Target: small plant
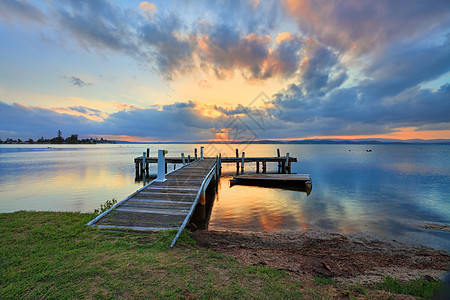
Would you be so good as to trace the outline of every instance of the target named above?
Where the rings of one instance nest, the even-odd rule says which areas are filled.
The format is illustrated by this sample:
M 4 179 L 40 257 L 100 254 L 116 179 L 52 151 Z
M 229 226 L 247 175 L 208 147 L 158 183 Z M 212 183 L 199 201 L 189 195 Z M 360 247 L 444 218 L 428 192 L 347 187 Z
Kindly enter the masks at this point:
M 377 289 L 382 289 L 393 293 L 400 294 L 406 294 L 418 297 L 429 298 L 433 296 L 439 289 L 443 287 L 443 282 L 439 279 L 435 279 L 429 276 L 422 277 L 418 279 L 405 282 L 399 280 L 390 276 L 386 276 L 383 281 L 373 286 Z
M 323 277 L 319 276 L 315 276 L 314 279 L 315 282 L 320 284 L 327 285 L 334 284 L 332 285 L 337 284 L 334 281 L 328 278 Z
M 111 200 L 107 200 L 104 204 L 100 204 L 100 208 L 94 210 L 94 213 L 99 214 L 103 213 L 104 212 L 109 209 L 118 202 L 116 198 L 112 198 Z

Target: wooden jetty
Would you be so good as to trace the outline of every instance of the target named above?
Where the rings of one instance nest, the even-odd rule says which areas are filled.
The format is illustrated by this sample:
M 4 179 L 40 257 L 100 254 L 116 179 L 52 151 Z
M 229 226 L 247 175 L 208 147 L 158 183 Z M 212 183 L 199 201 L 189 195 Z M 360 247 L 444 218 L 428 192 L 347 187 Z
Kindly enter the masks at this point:
M 160 182 L 156 179 L 112 207 L 88 223 L 88 225 L 103 228 L 120 228 L 140 231 L 178 229 L 178 233 L 172 244 L 172 247 L 181 232 L 188 223 L 198 203 L 205 204 L 205 192 L 211 181 L 217 179 L 218 174 L 217 159 L 205 159 L 194 161 L 166 174 L 165 181 Z
M 219 153 L 219 171 L 220 171 L 222 163 L 231 163 L 236 164 L 236 174 L 243 173 L 245 164 L 252 163 L 256 163 L 256 174 L 260 173 L 260 166 L 264 175 L 267 171 L 267 163 L 278 163 L 278 173 L 291 173 L 291 165 L 293 162 L 297 162 L 297 158 L 289 156 L 289 152 L 285 156 L 281 156 L 278 148 L 277 151 L 277 157 L 246 157 L 243 151 L 239 157 L 239 152 L 236 148 L 236 157 L 223 157 Z M 144 173 L 149 174 L 149 163 L 158 163 L 158 158 L 153 157 L 149 157 L 149 148 L 146 153 L 145 151 L 142 156 L 134 158 L 136 174 L 136 178 L 141 178 Z M 165 172 L 168 173 L 168 164 L 173 164 L 175 169 L 177 164 L 189 163 L 198 159 L 196 148 L 192 159 L 189 154 L 186 158 L 182 152 L 181 157 L 169 157 L 165 158 Z M 215 159 L 217 158 L 207 157 L 204 159 Z
M 206 205 L 205 192 L 212 181 L 216 182 L 221 173 L 221 163 L 236 163 L 237 173 L 243 173 L 245 163 L 256 163 L 256 172 L 259 173 L 259 166 L 262 165 L 262 173 L 266 174 L 267 162 L 278 163 L 278 173 L 290 173 L 292 162 L 297 162 L 296 157 L 290 157 L 288 153 L 282 158 L 278 148 L 276 157 L 246 157 L 243 151 L 240 158 L 236 148 L 236 157 L 224 157 L 218 156 L 214 158 L 203 156 L 203 147 L 201 147 L 200 157 L 198 157 L 196 148 L 192 160 L 189 154 L 186 158 L 182 152 L 180 157 L 165 157 L 167 151 L 158 149 L 158 158 L 149 157 L 149 148 L 142 156 L 134 159 L 136 167 L 136 177 L 149 176 L 149 163 L 158 163 L 158 177 L 109 209 L 88 223 L 87 225 L 102 228 L 119 228 L 140 231 L 178 229 L 178 232 L 170 247 L 174 245 L 179 235 L 191 219 L 198 204 Z M 174 164 L 174 171 L 167 172 L 167 164 Z M 181 165 L 177 170 L 176 164 Z

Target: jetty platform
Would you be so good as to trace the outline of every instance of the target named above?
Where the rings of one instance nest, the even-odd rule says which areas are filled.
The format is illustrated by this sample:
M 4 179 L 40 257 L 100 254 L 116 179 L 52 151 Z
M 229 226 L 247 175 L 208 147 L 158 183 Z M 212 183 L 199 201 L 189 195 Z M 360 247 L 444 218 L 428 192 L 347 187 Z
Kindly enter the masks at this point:
M 243 151 L 240 158 L 236 149 L 236 157 L 226 157 L 222 158 L 220 154 L 214 158 L 203 157 L 203 147 L 201 147 L 201 154 L 198 158 L 196 148 L 192 161 L 189 155 L 185 157 L 183 152 L 180 157 L 165 157 L 167 151 L 158 149 L 158 157 L 149 157 L 149 149 L 140 157 L 135 158 L 137 176 L 148 177 L 149 163 L 158 163 L 158 177 L 90 221 L 87 225 L 100 228 L 114 228 L 140 231 L 179 230 L 171 245 L 173 246 L 182 230 L 187 226 L 198 206 L 201 215 L 205 214 L 206 192 L 212 181 L 217 184 L 221 171 L 222 163 L 236 163 L 237 173 L 243 173 L 245 163 L 256 163 L 256 172 L 259 173 L 259 165 L 262 164 L 262 173 L 266 173 L 266 162 L 278 163 L 279 172 L 290 173 L 291 163 L 298 160 L 293 157 L 289 157 L 289 152 L 282 158 L 279 152 L 277 157 L 246 157 Z M 167 173 L 167 166 L 170 162 L 174 164 L 174 170 Z M 180 166 L 176 169 L 176 163 Z
M 216 180 L 218 176 L 217 159 L 203 159 L 194 161 L 166 174 L 164 182 L 159 182 L 155 179 L 123 200 L 117 203 L 112 207 L 88 223 L 88 225 L 101 228 L 117 228 L 141 231 L 153 231 L 173 229 L 178 229 L 180 233 L 188 223 L 198 203 L 205 204 L 205 192 L 211 181 Z

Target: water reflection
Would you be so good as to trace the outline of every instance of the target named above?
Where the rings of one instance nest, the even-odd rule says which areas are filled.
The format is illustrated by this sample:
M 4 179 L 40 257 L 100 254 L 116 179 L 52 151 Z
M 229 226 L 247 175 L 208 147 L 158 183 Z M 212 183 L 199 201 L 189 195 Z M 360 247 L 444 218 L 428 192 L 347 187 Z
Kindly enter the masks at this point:
M 340 232 L 370 231 L 385 237 L 400 240 L 418 241 L 423 244 L 450 248 L 450 234 L 415 227 L 417 222 L 440 222 L 450 225 L 450 146 L 371 145 L 372 152 L 366 152 L 367 146 L 361 145 L 287 145 L 247 145 L 246 156 L 276 156 L 276 149 L 280 148 L 282 157 L 288 151 L 291 157 L 297 157 L 298 163 L 292 163 L 292 173 L 309 173 L 314 181 L 314 191 L 310 193 L 295 190 L 236 185 L 230 188 L 228 182 L 235 172 L 235 164 L 224 164 L 215 200 L 211 205 L 209 228 L 214 229 L 253 231 L 303 230 L 309 228 Z M 92 211 L 107 200 L 114 198 L 121 200 L 151 180 L 152 178 L 135 178 L 134 158 L 150 147 L 150 156 L 156 156 L 157 149 L 168 149 L 170 156 L 179 156 L 182 152 L 193 157 L 195 148 L 206 146 L 205 153 L 210 148 L 221 152 L 223 156 L 235 156 L 234 150 L 242 145 L 191 145 L 185 144 L 141 145 L 52 145 L 52 149 L 44 145 L 0 145 L 0 213 L 24 209 L 28 210 L 75 211 L 87 212 Z M 277 163 L 267 163 L 267 172 L 277 173 Z M 255 173 L 255 164 L 245 164 L 245 173 Z M 150 164 L 149 174 L 156 174 L 156 164 Z

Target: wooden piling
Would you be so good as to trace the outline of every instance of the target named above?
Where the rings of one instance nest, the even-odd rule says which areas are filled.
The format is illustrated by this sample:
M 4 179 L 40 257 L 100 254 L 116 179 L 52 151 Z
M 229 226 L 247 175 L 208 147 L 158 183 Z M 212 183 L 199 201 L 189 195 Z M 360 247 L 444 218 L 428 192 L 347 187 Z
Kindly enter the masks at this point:
M 256 161 L 256 173 L 259 174 L 259 161 Z
M 284 173 L 287 173 L 289 170 L 289 153 L 286 153 L 286 160 Z
M 190 155 L 188 155 L 188 163 L 190 163 Z
M 195 160 L 197 160 L 197 148 L 194 149 Z
M 218 167 L 219 171 L 219 175 L 221 175 L 222 168 L 221 161 L 221 153 L 219 153 L 219 162 Z
M 266 172 L 267 167 L 266 166 L 266 161 L 262 161 L 262 173 L 265 174 Z
M 242 152 L 242 157 L 241 170 L 241 174 L 245 173 L 244 172 L 244 168 L 245 156 L 245 152 Z
M 281 164 L 282 163 L 278 162 L 278 173 L 281 173 Z M 281 149 L 277 148 L 277 157 L 280 157 L 280 150 Z
M 237 161 L 236 164 L 236 173 L 239 174 L 239 161 Z M 237 148 L 236 151 L 236 158 L 239 158 L 239 152 Z
M 144 174 L 144 172 L 146 164 L 146 152 L 143 152 L 142 167 L 142 174 Z

